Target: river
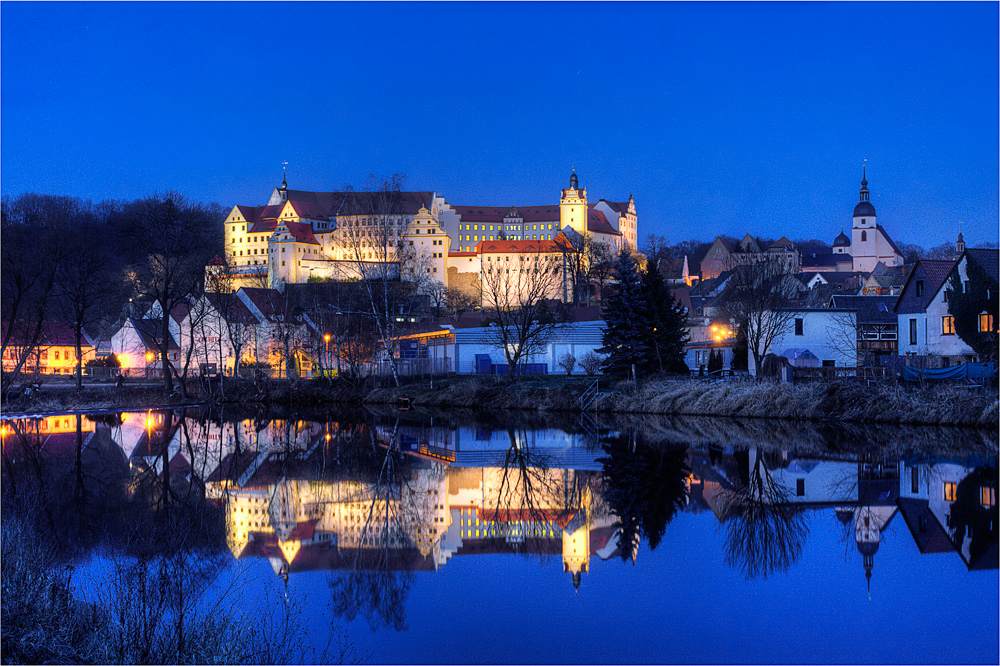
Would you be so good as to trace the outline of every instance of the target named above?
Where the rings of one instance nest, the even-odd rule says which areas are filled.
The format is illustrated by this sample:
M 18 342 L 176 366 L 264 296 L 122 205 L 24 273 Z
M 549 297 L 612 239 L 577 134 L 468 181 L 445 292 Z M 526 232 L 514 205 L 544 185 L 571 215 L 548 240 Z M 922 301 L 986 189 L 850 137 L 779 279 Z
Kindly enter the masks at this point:
M 226 613 L 285 642 L 274 660 L 340 659 L 398 663 L 998 663 L 998 575 L 996 481 L 997 433 L 988 431 L 802 424 L 761 420 L 645 418 L 604 421 L 575 416 L 357 411 L 267 419 L 191 409 L 92 415 L 71 414 L 3 420 L 3 521 L 28 520 L 58 545 L 56 563 L 71 568 L 75 596 L 99 604 L 136 592 L 122 578 L 123 562 L 170 560 L 170 577 L 189 604 L 188 615 Z M 294 614 L 295 631 L 274 620 Z

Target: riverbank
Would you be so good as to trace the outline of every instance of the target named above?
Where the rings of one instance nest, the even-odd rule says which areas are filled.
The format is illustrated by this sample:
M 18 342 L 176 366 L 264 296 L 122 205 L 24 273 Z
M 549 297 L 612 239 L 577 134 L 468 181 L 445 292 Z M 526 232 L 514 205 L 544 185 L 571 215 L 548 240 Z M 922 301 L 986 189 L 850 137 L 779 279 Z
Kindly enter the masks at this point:
M 867 385 L 847 382 L 813 382 L 796 385 L 748 381 L 711 383 L 682 380 L 662 380 L 640 383 L 636 391 L 629 382 L 620 382 L 602 390 L 590 408 L 599 413 L 736 417 L 741 418 L 953 426 L 996 428 L 1000 407 L 996 389 L 941 386 L 922 389 L 893 383 Z M 364 399 L 365 404 L 395 404 L 405 395 L 413 406 L 431 407 L 582 412 L 581 398 L 592 383 L 592 378 L 562 378 L 562 382 L 546 384 L 546 379 L 525 379 L 508 382 L 462 378 L 458 381 L 436 382 L 433 389 L 427 381 L 398 388 L 371 390 Z
M 127 387 L 120 389 L 87 386 L 82 390 L 52 390 L 30 401 L 17 401 L 5 406 L 4 413 L 34 413 L 93 410 L 122 410 L 217 404 L 262 413 L 272 408 L 314 409 L 333 404 L 397 406 L 404 403 L 412 407 L 447 410 L 462 409 L 493 412 L 576 413 L 587 411 L 610 414 L 707 416 L 802 421 L 958 426 L 996 429 L 1000 411 L 997 389 L 943 385 L 922 388 L 893 383 L 867 385 L 849 382 L 811 382 L 794 385 L 744 380 L 718 383 L 665 379 L 640 383 L 637 389 L 629 382 L 606 383 L 601 379 L 601 391 L 594 400 L 584 396 L 595 382 L 593 377 L 544 376 L 511 379 L 506 377 L 459 377 L 410 383 L 400 387 L 373 388 L 336 381 L 313 380 L 228 383 L 224 394 L 193 395 L 188 399 L 168 395 L 158 387 Z

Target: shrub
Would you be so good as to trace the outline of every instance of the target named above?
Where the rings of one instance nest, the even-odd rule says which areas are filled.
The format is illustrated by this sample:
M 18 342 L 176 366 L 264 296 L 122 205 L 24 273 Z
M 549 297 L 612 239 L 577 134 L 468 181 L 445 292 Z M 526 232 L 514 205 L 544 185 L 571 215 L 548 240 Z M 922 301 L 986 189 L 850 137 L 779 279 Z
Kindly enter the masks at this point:
M 571 375 L 576 363 L 576 358 L 571 354 L 567 352 L 559 358 L 558 363 L 566 372 L 568 376 Z
M 586 375 L 591 376 L 595 375 L 600 368 L 602 361 L 601 357 L 592 351 L 588 351 L 580 360 L 579 363 Z

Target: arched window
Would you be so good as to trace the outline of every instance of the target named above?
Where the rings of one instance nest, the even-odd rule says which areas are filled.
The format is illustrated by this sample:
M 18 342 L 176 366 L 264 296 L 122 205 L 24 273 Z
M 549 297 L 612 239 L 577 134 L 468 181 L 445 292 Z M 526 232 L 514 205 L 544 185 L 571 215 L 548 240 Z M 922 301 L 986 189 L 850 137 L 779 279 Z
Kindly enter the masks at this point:
M 865 230 L 863 230 L 861 236 L 861 241 L 864 242 L 866 241 L 867 233 Z

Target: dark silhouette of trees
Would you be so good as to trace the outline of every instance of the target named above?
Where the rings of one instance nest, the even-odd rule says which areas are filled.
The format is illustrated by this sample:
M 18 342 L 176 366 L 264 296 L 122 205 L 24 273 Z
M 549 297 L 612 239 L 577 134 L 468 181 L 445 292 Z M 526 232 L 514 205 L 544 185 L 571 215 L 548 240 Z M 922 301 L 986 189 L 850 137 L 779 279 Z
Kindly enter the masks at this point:
M 688 372 L 683 360 L 685 344 L 688 338 L 686 331 L 686 314 L 682 306 L 673 297 L 663 279 L 657 262 L 649 260 L 645 271 L 639 270 L 631 254 L 622 250 L 616 268 L 619 280 L 618 291 L 609 299 L 604 315 L 607 326 L 602 336 L 603 347 L 597 351 L 607 355 L 603 366 L 606 374 L 627 376 L 634 364 L 637 374 L 647 375 L 657 372 Z
M 1000 319 L 1000 296 L 997 282 L 991 278 L 970 252 L 966 256 L 967 283 L 963 284 L 956 267 L 949 278 L 948 311 L 954 317 L 955 333 L 975 351 L 981 361 L 996 361 L 998 357 L 998 319 Z M 980 314 L 992 315 L 986 321 L 992 324 L 990 330 L 981 330 Z
M 724 491 L 722 522 L 726 529 L 726 561 L 731 567 L 739 569 L 748 579 L 765 578 L 778 572 L 785 572 L 797 561 L 809 532 L 808 525 L 801 508 L 792 504 L 786 491 L 775 482 L 759 451 L 738 452 L 734 456 L 740 464 L 740 483 L 735 488 Z
M 645 538 L 652 551 L 659 545 L 670 521 L 687 503 L 686 477 L 691 473 L 687 463 L 687 450 L 683 448 L 651 447 L 635 442 L 636 435 L 625 433 L 604 443 L 602 447 L 606 455 L 598 460 L 602 465 L 603 497 L 609 508 L 617 517 L 615 526 L 618 530 L 618 548 L 624 561 L 633 556 L 641 538 Z
M 219 253 L 223 223 L 208 206 L 191 203 L 176 191 L 153 195 L 136 202 L 126 210 L 117 236 L 129 261 L 127 278 L 135 292 L 158 306 L 153 314 L 159 321 L 157 340 L 160 346 L 160 358 L 165 390 L 172 391 L 173 375 L 168 351 L 170 338 L 169 318 L 176 309 L 187 304 L 190 297 L 198 295 L 202 291 L 206 263 Z
M 628 376 L 631 372 L 633 364 L 640 369 L 645 359 L 649 357 L 648 340 L 645 329 L 647 303 L 643 297 L 641 279 L 634 257 L 623 249 L 619 254 L 615 269 L 618 280 L 617 290 L 608 300 L 604 313 L 606 327 L 602 334 L 602 347 L 596 351 L 606 356 L 601 368 L 605 374 L 621 377 Z
M 658 262 L 649 261 L 642 277 L 641 291 L 645 302 L 646 323 L 646 335 L 649 341 L 649 352 L 643 363 L 642 369 L 647 375 L 656 372 L 688 373 L 688 369 L 684 363 L 685 345 L 688 339 L 686 321 L 687 314 L 681 304 L 673 297 L 660 272 Z

